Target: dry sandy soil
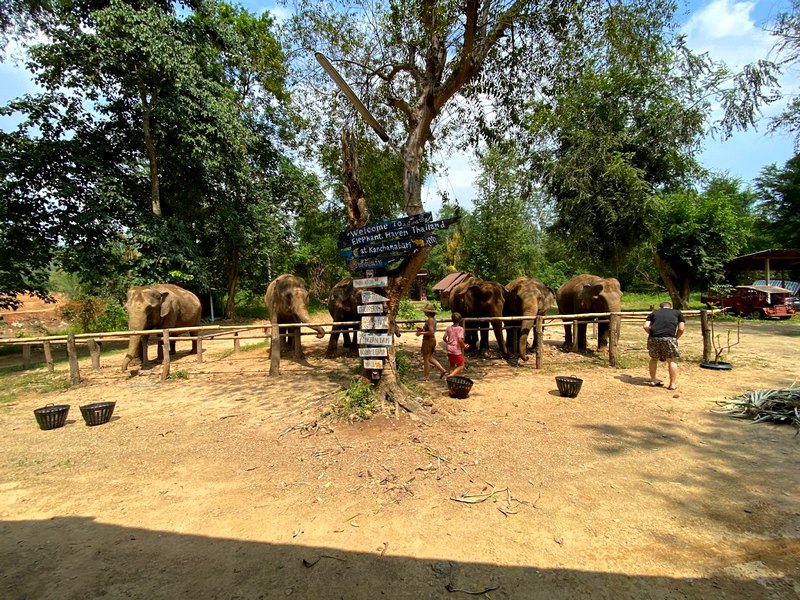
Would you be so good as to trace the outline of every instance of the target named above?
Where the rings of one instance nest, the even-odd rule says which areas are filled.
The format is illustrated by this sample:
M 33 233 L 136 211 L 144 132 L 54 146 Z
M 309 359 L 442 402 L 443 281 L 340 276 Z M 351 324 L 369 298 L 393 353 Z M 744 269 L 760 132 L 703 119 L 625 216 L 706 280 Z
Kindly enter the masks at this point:
M 611 369 L 598 356 L 569 354 L 559 350 L 560 330 L 548 328 L 544 370 L 528 364 L 515 368 L 498 359 L 468 361 L 474 388 L 466 400 L 451 399 L 441 381 L 421 383 L 432 406 L 424 422 L 385 410 L 368 421 L 352 423 L 322 416 L 352 375 L 357 358 L 324 359 L 324 341 L 308 336 L 305 362 L 283 361 L 281 378 L 269 378 L 264 347 L 225 357 L 230 340 L 208 343 L 202 365 L 181 346 L 172 367 L 186 377 L 159 383 L 159 367 L 130 378 L 119 371 L 120 354 L 104 353 L 100 372 L 81 361 L 84 384 L 64 391 L 24 395 L 0 408 L 0 597 L 12 599 L 157 598 L 259 599 L 264 598 L 666 598 L 800 599 L 800 439 L 790 425 L 754 424 L 717 413 L 716 402 L 750 390 L 789 387 L 800 374 L 800 326 L 796 323 L 745 323 L 741 343 L 730 350 L 731 372 L 700 369 L 701 339 L 698 323 L 692 322 L 684 339 L 679 391 L 646 387 L 645 337 L 638 324 L 623 324 L 623 368 Z M 72 404 L 66 427 L 39 431 L 31 411 L 48 403 Z M 79 404 L 115 399 L 117 408 L 110 423 L 88 428 L 81 419 Z M 553 379 L 556 374 L 574 374 L 585 380 L 578 399 L 560 398 Z M 418 338 L 405 334 L 399 341 L 412 351 L 418 377 Z

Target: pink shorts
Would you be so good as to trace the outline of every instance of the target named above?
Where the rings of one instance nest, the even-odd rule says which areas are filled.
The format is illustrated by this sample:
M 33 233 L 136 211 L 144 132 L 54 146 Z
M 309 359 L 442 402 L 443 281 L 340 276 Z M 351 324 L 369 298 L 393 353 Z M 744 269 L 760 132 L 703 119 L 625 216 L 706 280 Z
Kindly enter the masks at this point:
M 459 366 L 464 364 L 464 358 L 463 354 L 451 354 L 449 353 L 447 354 L 450 366 L 453 367 Z

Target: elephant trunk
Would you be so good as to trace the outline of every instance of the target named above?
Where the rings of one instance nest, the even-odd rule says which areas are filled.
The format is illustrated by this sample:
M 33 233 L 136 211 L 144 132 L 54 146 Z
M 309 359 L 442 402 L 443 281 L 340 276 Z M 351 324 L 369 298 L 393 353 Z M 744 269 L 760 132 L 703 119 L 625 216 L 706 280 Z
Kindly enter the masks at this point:
M 308 323 L 312 321 L 306 307 L 304 304 L 300 303 L 299 305 L 295 307 L 295 312 L 299 322 L 304 323 Z M 320 338 L 324 337 L 325 333 L 324 329 L 320 326 L 314 326 L 310 327 L 317 332 L 317 337 Z
M 518 338 L 518 346 L 517 350 L 521 360 L 526 361 L 528 360 L 527 354 L 528 338 L 532 325 L 532 321 L 522 321 L 520 324 L 520 328 Z
M 140 352 L 141 336 L 135 335 L 130 337 L 127 352 L 123 360 L 122 371 L 126 371 L 132 360 L 140 356 Z

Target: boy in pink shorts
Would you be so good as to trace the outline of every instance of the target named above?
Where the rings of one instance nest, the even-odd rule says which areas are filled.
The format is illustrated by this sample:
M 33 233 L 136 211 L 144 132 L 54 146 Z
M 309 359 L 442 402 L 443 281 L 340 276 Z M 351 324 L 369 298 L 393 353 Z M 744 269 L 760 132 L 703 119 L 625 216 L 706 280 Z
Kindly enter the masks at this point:
M 447 376 L 453 376 L 458 374 L 464 370 L 465 364 L 463 350 L 469 348 L 469 345 L 465 343 L 465 332 L 461 324 L 463 319 L 459 313 L 455 312 L 451 314 L 453 325 L 449 326 L 446 330 L 443 338 L 446 344 L 446 350 L 451 370 Z

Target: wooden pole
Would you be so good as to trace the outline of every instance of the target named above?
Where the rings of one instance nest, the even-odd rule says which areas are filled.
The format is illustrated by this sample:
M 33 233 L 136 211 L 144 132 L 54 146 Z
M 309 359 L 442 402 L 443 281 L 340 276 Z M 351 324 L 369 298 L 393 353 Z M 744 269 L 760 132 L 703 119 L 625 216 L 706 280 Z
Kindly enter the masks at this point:
M 203 362 L 203 343 L 202 345 L 203 335 L 197 335 L 196 338 L 197 360 L 198 364 Z
M 240 345 L 239 332 L 234 332 L 234 354 L 238 354 L 240 351 Z
M 269 373 L 270 376 L 280 376 L 280 328 L 278 323 L 272 323 L 271 330 L 270 368 Z
M 69 334 L 67 344 L 67 351 L 70 370 L 70 380 L 72 385 L 78 385 L 81 381 L 78 362 L 77 352 L 74 334 Z
M 707 363 L 712 361 L 712 335 L 709 323 L 708 315 L 706 310 L 701 310 L 700 314 L 701 322 L 701 327 L 703 342 L 703 362 Z
M 26 343 L 23 347 L 23 367 L 26 369 L 30 368 L 31 364 L 31 345 Z
M 50 341 L 43 341 L 43 348 L 45 360 L 49 372 L 54 372 L 54 365 L 51 345 Z
M 578 321 L 573 319 L 572 324 L 572 343 L 571 352 L 578 352 Z
M 161 377 L 162 382 L 168 379 L 170 372 L 170 356 L 169 347 L 170 337 L 169 330 L 163 330 L 163 346 L 165 350 L 163 354 L 162 368 Z M 199 355 L 200 349 L 198 344 L 198 353 Z
M 297 360 L 302 359 L 301 336 L 301 331 L 299 327 L 291 329 L 291 335 L 293 342 L 293 358 Z
M 537 316 L 535 323 L 535 330 L 536 344 L 535 348 L 536 360 L 536 368 L 541 369 L 543 365 L 543 322 L 544 320 L 542 316 Z
M 619 341 L 621 325 L 621 315 L 617 314 L 611 314 L 609 321 L 609 364 L 613 367 L 617 367 L 619 363 Z
M 100 370 L 100 347 L 96 340 L 91 339 L 87 342 L 91 358 L 92 368 L 95 370 Z

